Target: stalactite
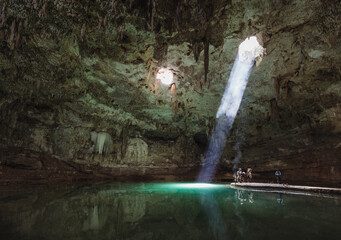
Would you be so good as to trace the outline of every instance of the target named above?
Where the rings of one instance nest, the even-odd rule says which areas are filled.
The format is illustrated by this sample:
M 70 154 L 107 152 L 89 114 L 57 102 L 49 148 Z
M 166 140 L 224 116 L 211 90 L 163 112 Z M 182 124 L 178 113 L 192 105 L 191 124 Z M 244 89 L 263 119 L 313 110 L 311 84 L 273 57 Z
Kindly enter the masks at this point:
M 102 17 L 98 14 L 97 15 L 98 19 L 98 23 L 97 28 L 100 30 L 102 27 L 103 21 Z
M 176 91 L 176 87 L 175 83 L 172 83 L 170 89 L 170 102 L 172 103 L 173 96 L 174 96 Z
M 286 97 L 289 97 L 292 91 L 292 90 L 296 84 L 295 82 L 289 80 L 288 82 L 287 80 L 286 87 Z
M 115 15 L 116 13 L 116 9 L 118 2 L 116 0 L 112 0 L 110 3 L 109 7 L 110 7 L 109 13 L 110 11 L 110 13 L 114 12 Z
M 204 62 L 205 78 L 205 83 L 209 82 L 208 81 L 207 77 L 209 69 L 209 41 L 207 31 L 204 39 Z
M 125 28 L 125 23 L 123 23 L 117 28 L 117 32 L 116 39 L 118 41 L 122 41 L 123 39 L 124 32 Z
M 274 79 L 274 86 L 276 98 L 278 101 L 280 98 L 280 77 L 278 77 Z
M 179 108 L 180 104 L 177 99 L 176 101 L 175 99 L 175 101 L 171 103 L 171 106 L 174 112 L 174 115 L 177 115 Z
M 151 9 L 150 11 L 151 4 L 151 0 L 148 0 L 147 5 L 146 18 L 149 19 L 151 14 Z
M 0 42 L 5 41 L 6 37 L 5 35 L 5 31 L 4 30 L 0 30 Z
M 296 73 L 296 70 L 285 73 L 284 75 L 280 75 L 275 78 L 274 79 L 274 86 L 276 95 L 276 99 L 279 100 L 280 98 L 280 89 L 282 84 L 282 86 L 286 84 L 287 84 L 289 80 L 288 79 Z
M 110 134 L 109 134 L 105 132 L 100 132 L 98 133 L 93 131 L 93 132 L 90 133 L 91 139 L 95 146 L 94 151 L 95 153 L 104 154 L 106 155 L 110 153 L 111 149 L 112 141 Z
M 84 22 L 81 29 L 81 41 L 83 41 L 86 31 L 86 25 Z
M 275 98 L 273 99 L 271 99 L 270 102 L 270 112 L 271 120 L 275 122 L 278 121 L 279 117 L 279 112 L 277 102 Z
M 14 44 L 15 30 L 16 22 L 17 21 L 13 20 L 11 25 L 11 29 L 10 36 L 8 41 L 10 48 L 10 49 L 14 49 Z
M 200 56 L 200 53 L 202 49 L 201 47 L 201 43 L 197 41 L 192 44 L 192 49 L 194 56 L 196 62 L 197 62 Z
M 111 138 L 109 134 L 107 133 L 103 133 L 99 132 L 97 138 L 97 150 L 99 154 L 105 153 L 106 154 L 110 152 Z
M 150 58 L 148 61 L 147 66 L 147 77 L 146 79 L 147 83 L 152 90 L 154 94 L 157 92 L 157 85 L 154 81 L 154 85 L 151 80 L 152 79 L 153 79 L 155 75 L 157 68 L 157 61 L 154 59 Z
M 33 0 L 33 3 L 34 9 L 38 9 L 38 0 Z
M 178 4 L 176 8 L 175 14 L 173 22 L 174 26 L 174 28 L 177 32 L 180 28 L 181 22 L 182 13 L 183 9 L 183 6 L 181 2 L 182 1 L 178 2 Z
M 108 19 L 107 15 L 106 15 L 103 21 L 103 26 L 105 27 L 107 24 Z
M 156 67 L 157 61 L 155 59 L 151 58 L 148 60 L 147 67 L 147 73 L 148 71 L 147 78 L 147 82 L 150 86 L 151 82 L 152 77 L 154 77 L 156 72 Z M 153 90 L 154 92 L 154 89 Z
M 205 11 L 201 8 L 199 3 L 197 2 L 199 1 L 192 1 L 188 4 L 190 4 L 193 10 L 193 14 L 192 15 L 196 22 L 200 25 L 205 26 L 205 25 L 208 21 L 207 17 L 206 16 Z
M 6 15 L 7 1 L 4 1 L 2 6 L 1 19 L 1 24 L 0 26 L 4 26 L 3 25 L 6 21 Z
M 165 43 L 163 43 L 162 49 L 163 53 L 162 56 L 166 57 L 168 52 L 168 45 L 165 41 Z
M 126 154 L 127 149 L 128 137 L 129 127 L 131 123 L 129 120 L 123 128 L 122 127 L 121 138 L 122 139 L 121 154 L 122 158 L 124 158 Z
M 16 48 L 18 48 L 20 44 L 20 40 L 22 28 L 22 23 L 20 20 L 18 27 L 18 29 L 16 39 L 16 43 L 15 44 Z
M 43 0 L 43 4 L 41 10 L 39 12 L 38 16 L 41 18 L 45 18 L 46 16 L 46 12 L 47 0 Z
M 154 19 L 156 11 L 156 0 L 151 0 L 152 4 L 152 8 L 151 19 L 151 30 L 153 33 L 154 27 Z

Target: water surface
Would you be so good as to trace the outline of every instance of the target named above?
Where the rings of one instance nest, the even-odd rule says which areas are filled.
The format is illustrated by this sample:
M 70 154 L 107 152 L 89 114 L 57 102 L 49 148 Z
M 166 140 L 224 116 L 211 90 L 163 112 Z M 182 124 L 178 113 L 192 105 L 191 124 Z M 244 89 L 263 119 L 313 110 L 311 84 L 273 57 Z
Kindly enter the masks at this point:
M 116 239 L 229 239 L 310 239 L 338 239 L 341 234 L 341 196 L 324 196 L 316 194 L 311 195 L 245 190 L 240 190 L 217 184 L 207 185 L 172 183 L 106 183 L 102 184 L 62 186 L 43 186 L 20 189 L 13 188 L 0 191 L 0 225 L 1 239 L 64 239 Z

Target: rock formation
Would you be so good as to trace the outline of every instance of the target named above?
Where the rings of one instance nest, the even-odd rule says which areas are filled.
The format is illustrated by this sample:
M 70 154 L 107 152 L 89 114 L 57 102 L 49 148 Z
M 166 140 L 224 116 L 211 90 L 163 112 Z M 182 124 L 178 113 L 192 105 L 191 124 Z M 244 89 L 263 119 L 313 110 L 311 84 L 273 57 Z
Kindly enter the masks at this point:
M 149 0 L 138 1 L 96 0 L 28 0 L 22 1 L 0 0 L 0 96 L 0 153 L 2 183 L 23 179 L 54 179 L 73 178 L 78 174 L 112 177 L 142 176 L 147 178 L 168 179 L 174 176 L 195 180 L 211 132 L 215 124 L 215 116 L 239 45 L 247 36 L 256 35 L 268 51 L 259 65 L 253 69 L 239 112 L 222 157 L 217 179 L 231 179 L 232 160 L 239 154 L 235 149 L 236 144 L 241 147 L 240 167 L 252 167 L 258 179 L 272 180 L 275 168 L 281 168 L 284 181 L 317 185 L 341 185 L 341 112 L 340 105 L 341 3 L 337 0 L 313 1 L 285 0 L 262 1 L 224 0 L 189 0 L 183 1 Z M 174 91 L 159 82 L 154 76 L 160 67 L 168 67 L 175 74 Z

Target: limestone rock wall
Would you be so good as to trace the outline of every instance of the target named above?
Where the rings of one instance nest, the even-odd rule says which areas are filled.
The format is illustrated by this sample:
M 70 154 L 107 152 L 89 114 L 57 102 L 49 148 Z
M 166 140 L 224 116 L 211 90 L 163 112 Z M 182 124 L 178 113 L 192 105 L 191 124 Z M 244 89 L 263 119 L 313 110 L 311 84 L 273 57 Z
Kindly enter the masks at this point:
M 34 154 L 46 154 L 52 158 L 81 164 L 114 168 L 125 166 L 159 168 L 198 168 L 215 122 L 215 115 L 240 43 L 246 37 L 256 34 L 262 41 L 267 53 L 260 65 L 253 69 L 245 95 L 221 161 L 220 169 L 224 172 L 231 172 L 233 159 L 238 155 L 234 145 L 239 144 L 241 153 L 240 166 L 245 168 L 252 165 L 264 178 L 276 168 L 287 171 L 291 181 L 321 181 L 326 184 L 339 184 L 341 179 L 340 166 L 341 113 L 340 106 L 340 52 L 340 2 L 336 0 L 291 1 L 245 1 L 199 0 L 177 1 L 156 0 L 150 1 L 19 1 L 1 0 L 0 41 L 0 121 L 0 143 L 3 150 L 2 164 L 8 161 L 5 153 L 13 149 L 18 153 L 30 151 Z M 174 72 L 176 89 L 171 98 L 170 88 L 161 84 L 154 76 L 160 67 L 168 67 Z M 91 138 L 91 132 L 106 133 L 111 140 L 106 146 L 105 154 L 100 154 Z

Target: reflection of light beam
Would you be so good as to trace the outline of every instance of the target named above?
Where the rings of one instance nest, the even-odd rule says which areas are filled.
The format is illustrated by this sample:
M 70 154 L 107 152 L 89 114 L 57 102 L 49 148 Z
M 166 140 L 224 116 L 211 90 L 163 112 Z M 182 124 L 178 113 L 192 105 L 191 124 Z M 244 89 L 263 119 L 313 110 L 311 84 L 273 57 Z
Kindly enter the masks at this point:
M 211 182 L 226 142 L 226 139 L 232 126 L 240 105 L 248 80 L 249 75 L 255 59 L 263 54 L 263 48 L 258 43 L 256 37 L 250 37 L 240 44 L 238 54 L 235 61 L 220 105 L 216 115 L 217 119 L 217 123 L 213 131 L 207 151 L 205 155 L 204 162 L 198 177 L 198 182 Z
M 226 225 L 222 216 L 219 206 L 217 202 L 212 194 L 208 193 L 207 194 L 201 193 L 201 202 L 203 206 L 213 235 L 215 240 L 225 240 L 229 239 L 227 232 Z

